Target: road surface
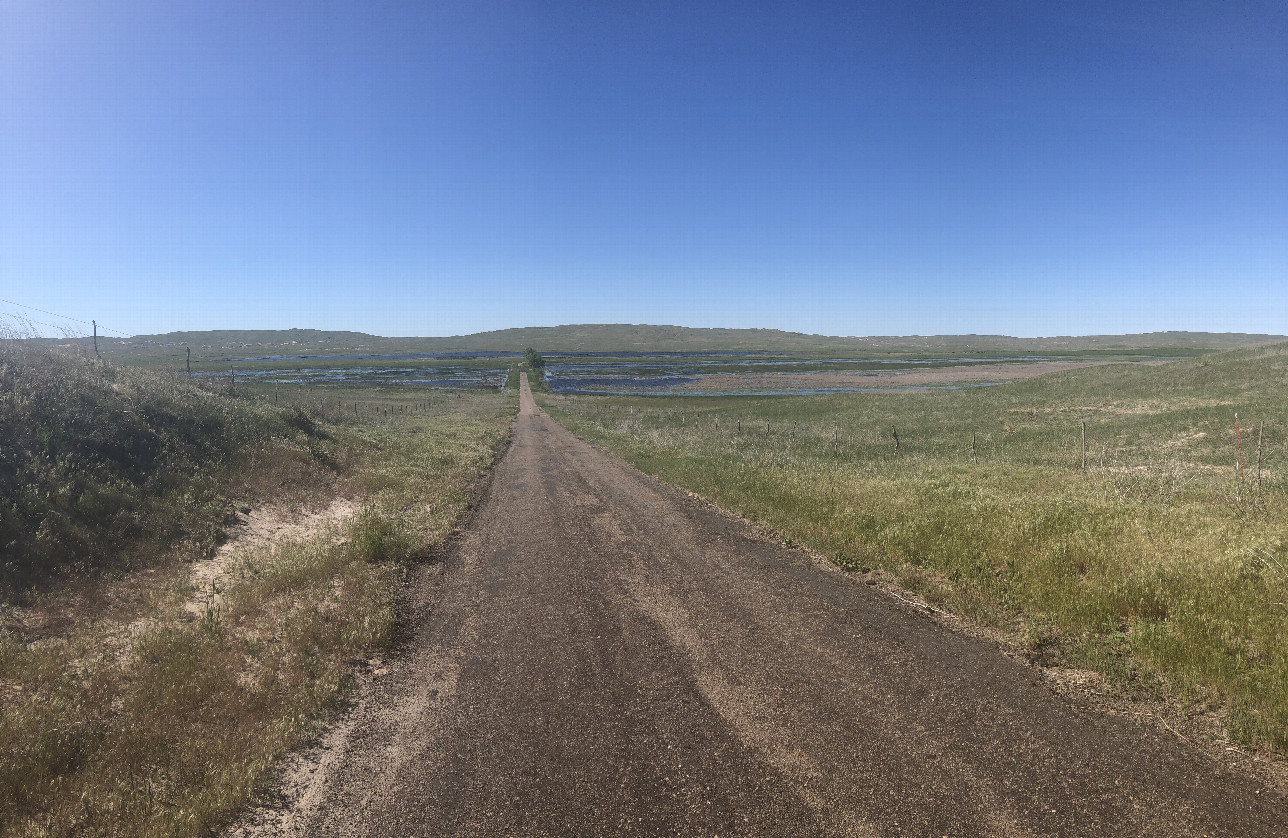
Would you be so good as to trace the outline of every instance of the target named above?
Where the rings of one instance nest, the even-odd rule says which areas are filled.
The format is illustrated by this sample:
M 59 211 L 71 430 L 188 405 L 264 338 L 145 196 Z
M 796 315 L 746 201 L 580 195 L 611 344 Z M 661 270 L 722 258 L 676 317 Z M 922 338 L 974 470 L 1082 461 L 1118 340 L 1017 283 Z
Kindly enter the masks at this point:
M 1280 795 L 1166 732 L 1077 706 L 1041 684 L 1036 671 L 1003 655 L 995 645 L 954 632 L 902 602 L 774 543 L 573 436 L 535 406 L 524 378 L 512 445 L 495 470 L 487 495 L 448 560 L 421 571 L 402 653 L 378 670 L 357 706 L 293 789 L 294 800 L 241 834 L 331 836 L 1094 836 L 1288 836 L 1288 806 Z

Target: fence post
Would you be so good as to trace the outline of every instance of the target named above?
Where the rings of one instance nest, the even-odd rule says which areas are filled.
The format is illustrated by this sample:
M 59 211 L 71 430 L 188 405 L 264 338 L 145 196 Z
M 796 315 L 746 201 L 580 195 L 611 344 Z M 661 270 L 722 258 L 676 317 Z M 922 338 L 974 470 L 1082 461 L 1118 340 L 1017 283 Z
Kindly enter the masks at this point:
M 186 363 L 187 375 L 191 380 L 192 374 L 190 362 L 190 347 L 185 346 L 186 354 Z
M 972 461 L 974 464 L 978 464 L 976 440 L 977 433 L 973 430 L 972 435 L 971 449 Z
M 897 432 L 897 428 L 892 428 L 892 433 L 895 445 L 895 450 L 896 456 L 899 452 L 900 448 L 900 441 Z

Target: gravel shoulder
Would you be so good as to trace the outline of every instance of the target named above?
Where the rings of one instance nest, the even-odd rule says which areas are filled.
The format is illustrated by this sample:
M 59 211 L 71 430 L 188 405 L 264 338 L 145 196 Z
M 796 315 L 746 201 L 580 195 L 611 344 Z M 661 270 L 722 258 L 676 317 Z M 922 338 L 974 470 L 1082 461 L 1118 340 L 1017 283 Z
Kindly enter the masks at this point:
M 471 522 L 444 561 L 419 567 L 409 582 L 405 637 L 392 661 L 370 661 L 352 711 L 318 745 L 289 766 L 279 802 L 250 813 L 228 833 L 243 836 L 605 835 L 1282 836 L 1288 804 L 1280 793 L 1164 731 L 1079 705 L 1049 688 L 1038 672 L 1001 654 L 995 644 L 957 632 L 917 608 L 764 538 L 748 526 L 642 474 L 573 435 L 536 408 L 524 379 L 513 440 Z

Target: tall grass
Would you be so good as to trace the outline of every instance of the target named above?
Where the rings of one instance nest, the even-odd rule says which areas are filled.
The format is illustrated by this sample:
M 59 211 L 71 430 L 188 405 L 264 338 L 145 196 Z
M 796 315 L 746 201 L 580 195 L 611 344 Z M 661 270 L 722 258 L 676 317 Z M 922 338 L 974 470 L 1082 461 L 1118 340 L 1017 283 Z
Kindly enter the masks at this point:
M 829 556 L 846 569 L 877 569 L 941 605 L 1012 633 L 1042 663 L 1097 670 L 1120 692 L 1173 699 L 1191 710 L 1217 709 L 1231 739 L 1288 753 L 1288 454 L 1288 346 L 1278 345 L 1151 367 L 1116 366 L 1066 372 L 992 388 L 948 392 L 742 399 L 543 397 L 544 406 L 574 430 L 616 449 L 641 468 L 710 498 Z M 1234 412 L 1241 420 L 1245 480 L 1238 480 Z M 1263 420 L 1261 482 L 1256 481 L 1257 432 Z M 1082 422 L 1087 422 L 1087 468 L 1082 468 Z
M 154 415 L 160 408 L 142 401 L 177 402 L 181 418 L 212 411 L 215 431 L 225 434 L 221 456 L 172 462 L 173 448 L 162 447 L 151 472 L 120 490 L 140 494 L 153 490 L 156 472 L 177 474 L 180 488 L 199 463 L 227 470 L 220 493 L 268 480 L 265 494 L 281 475 L 264 455 L 263 433 L 276 433 L 273 444 L 322 445 L 361 508 L 348 522 L 298 541 L 238 554 L 222 584 L 222 604 L 191 620 L 181 605 L 194 594 L 186 574 L 118 573 L 114 583 L 142 588 L 133 608 L 75 613 L 57 630 L 27 636 L 11 622 L 0 627 L 0 836 L 193 836 L 207 834 L 261 786 L 278 756 L 312 736 L 344 693 L 352 659 L 377 653 L 392 629 L 394 600 L 403 564 L 434 555 L 467 505 L 470 486 L 500 451 L 516 403 L 513 392 L 439 396 L 433 410 L 413 409 L 411 394 L 362 393 L 371 410 L 348 425 L 323 424 L 304 410 L 201 392 L 132 371 L 93 368 L 82 374 L 92 382 L 134 383 L 125 404 L 101 393 L 97 414 L 138 429 L 183 425 L 179 420 L 149 423 L 127 413 Z M 120 559 L 101 546 L 100 564 L 120 570 Z M 174 488 L 161 479 L 156 496 L 168 500 Z M 180 534 L 190 523 L 180 515 L 175 524 Z
M 210 392 L 178 376 L 112 365 L 8 342 L 0 344 L 0 576 L 0 596 L 10 597 L 59 577 L 74 577 L 92 569 L 135 567 L 158 560 L 184 540 L 189 551 L 208 552 L 222 540 L 222 521 L 228 515 L 227 482 L 245 459 L 275 448 L 277 457 L 316 463 L 328 443 L 327 434 L 305 412 Z

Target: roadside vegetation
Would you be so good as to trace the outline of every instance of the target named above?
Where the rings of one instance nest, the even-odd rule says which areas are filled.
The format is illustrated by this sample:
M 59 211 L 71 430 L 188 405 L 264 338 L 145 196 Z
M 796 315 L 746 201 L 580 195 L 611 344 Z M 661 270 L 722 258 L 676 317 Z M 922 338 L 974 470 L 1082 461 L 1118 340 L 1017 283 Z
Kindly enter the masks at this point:
M 1106 366 L 1059 373 L 993 387 L 949 391 L 809 397 L 675 398 L 542 396 L 542 405 L 569 428 L 622 454 L 641 469 L 693 491 L 828 556 L 843 568 L 910 588 L 931 603 L 1002 631 L 1044 666 L 1098 672 L 1105 689 L 1126 697 L 1164 701 L 1191 720 L 1219 718 L 1230 741 L 1288 753 L 1288 344 L 1220 353 L 1160 366 Z
M 223 539 L 222 525 L 230 510 L 229 485 L 235 473 L 269 468 L 288 481 L 291 475 L 307 479 L 313 471 L 335 469 L 332 437 L 305 412 L 295 408 L 282 409 L 195 386 L 186 379 L 104 364 L 91 359 L 20 348 L 16 343 L 0 347 L 0 496 L 0 595 L 11 600 L 61 577 L 76 577 L 88 572 L 153 565 L 175 548 L 208 555 Z
M 434 557 L 469 503 L 471 487 L 504 445 L 516 402 L 513 391 L 425 394 L 407 388 L 277 392 L 238 385 L 234 395 L 172 376 L 13 347 L 0 348 L 0 421 L 6 429 L 0 507 L 4 512 L 6 593 L 0 616 L 0 836 L 183 836 L 207 834 L 254 794 L 280 755 L 310 738 L 343 697 L 354 663 L 380 654 L 392 628 L 395 595 L 407 563 Z M 346 498 L 351 512 L 290 541 L 222 551 L 218 572 L 199 583 L 189 562 L 209 558 L 247 512 L 267 505 L 303 516 Z M 35 520 L 36 539 L 23 540 Z

